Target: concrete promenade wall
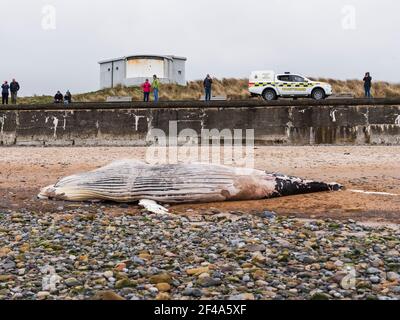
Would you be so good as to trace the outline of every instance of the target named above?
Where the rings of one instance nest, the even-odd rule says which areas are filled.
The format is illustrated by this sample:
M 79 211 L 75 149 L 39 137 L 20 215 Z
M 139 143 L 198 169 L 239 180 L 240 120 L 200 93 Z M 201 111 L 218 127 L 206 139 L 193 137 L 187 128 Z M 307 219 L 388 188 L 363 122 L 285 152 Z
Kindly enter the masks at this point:
M 400 145 L 400 99 L 377 99 L 375 100 L 329 100 L 318 102 L 309 100 L 265 102 L 256 100 L 217 102 L 206 103 L 197 101 L 178 102 L 162 102 L 158 104 L 128 103 L 100 103 L 74 104 L 68 107 L 57 105 L 11 106 L 0 108 L 0 145 L 5 146 L 91 146 L 141 146 L 149 144 L 146 138 L 151 129 L 160 129 L 168 133 L 170 121 L 177 121 L 178 132 L 188 128 L 200 133 L 202 129 L 255 129 L 255 145 L 327 145 L 331 144 L 344 145 Z

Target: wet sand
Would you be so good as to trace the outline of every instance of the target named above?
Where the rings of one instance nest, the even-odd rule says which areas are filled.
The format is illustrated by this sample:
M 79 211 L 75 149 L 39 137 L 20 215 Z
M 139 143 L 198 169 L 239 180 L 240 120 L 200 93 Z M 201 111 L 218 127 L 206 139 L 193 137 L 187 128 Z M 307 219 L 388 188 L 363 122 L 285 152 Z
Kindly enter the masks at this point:
M 225 212 L 235 211 L 246 214 L 269 210 L 281 215 L 295 216 L 299 218 L 316 218 L 351 219 L 365 222 L 400 223 L 400 195 L 400 176 L 400 147 L 375 146 L 359 147 L 323 146 L 325 147 L 257 147 L 255 151 L 255 167 L 258 169 L 329 182 L 335 181 L 344 185 L 347 191 L 302 195 L 269 200 L 185 205 L 174 206 L 171 211 L 175 213 L 185 213 L 190 212 L 207 214 L 210 210 Z M 86 205 L 82 203 L 69 203 L 37 200 L 36 196 L 41 188 L 54 183 L 63 176 L 94 169 L 115 160 L 124 158 L 145 159 L 146 148 L 117 147 L 113 148 L 94 147 L 90 148 L 20 148 L 0 148 L 0 210 L 16 211 L 24 209 L 34 212 L 59 212 L 61 207 L 77 207 Z M 138 207 L 134 205 L 128 207 L 117 204 L 93 204 L 92 206 L 105 206 L 105 211 L 113 215 L 138 213 Z M 351 192 L 352 189 L 374 192 L 385 192 L 395 195 L 383 195 L 356 193 Z

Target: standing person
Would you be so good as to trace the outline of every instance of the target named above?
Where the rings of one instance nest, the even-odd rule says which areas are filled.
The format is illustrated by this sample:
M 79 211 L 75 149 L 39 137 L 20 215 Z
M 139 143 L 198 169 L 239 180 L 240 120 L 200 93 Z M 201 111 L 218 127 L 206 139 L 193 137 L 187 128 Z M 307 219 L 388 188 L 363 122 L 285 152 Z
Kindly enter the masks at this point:
M 364 80 L 363 78 L 364 83 L 365 95 L 366 98 L 370 98 L 372 97 L 371 94 L 372 81 L 372 77 L 371 77 L 369 72 L 368 71 L 365 75 Z
M 209 74 L 207 74 L 207 76 L 204 81 L 203 83 L 205 91 L 205 101 L 211 101 L 212 93 L 212 85 L 213 81 Z
M 72 96 L 69 90 L 68 90 L 65 95 L 64 98 L 64 103 L 67 104 L 71 104 L 72 102 Z
M 146 79 L 145 83 L 143 83 L 141 87 L 142 87 L 144 96 L 144 102 L 149 102 L 149 100 L 151 89 L 151 85 L 148 79 Z
M 63 101 L 63 96 L 61 92 L 59 91 L 58 90 L 54 97 L 54 103 L 62 103 Z
M 6 80 L 2 86 L 1 85 L 2 91 L 2 102 L 3 106 L 4 104 L 8 104 L 9 91 L 10 87 L 11 86 L 9 86 L 7 81 Z
M 13 104 L 17 104 L 17 96 L 19 89 L 20 91 L 20 86 L 18 82 L 17 82 L 14 78 L 10 84 L 11 100 L 12 105 Z
M 153 75 L 153 81 L 151 85 L 153 89 L 154 101 L 154 102 L 158 102 L 159 98 L 159 90 L 160 84 L 158 79 L 156 75 Z

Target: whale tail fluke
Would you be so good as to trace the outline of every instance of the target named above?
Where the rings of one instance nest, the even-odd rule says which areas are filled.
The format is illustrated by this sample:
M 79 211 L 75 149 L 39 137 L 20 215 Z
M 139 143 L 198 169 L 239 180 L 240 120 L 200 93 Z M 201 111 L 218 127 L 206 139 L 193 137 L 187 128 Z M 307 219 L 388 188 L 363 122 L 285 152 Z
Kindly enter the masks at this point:
M 281 196 L 288 196 L 292 195 L 312 193 L 332 191 L 339 191 L 343 189 L 343 186 L 337 183 L 330 183 L 320 182 L 308 180 L 304 180 L 296 177 L 274 174 L 276 180 L 276 184 L 274 196 L 278 197 Z
M 339 191 L 345 189 L 343 185 L 336 183 L 329 183 L 328 185 L 330 189 L 330 191 Z

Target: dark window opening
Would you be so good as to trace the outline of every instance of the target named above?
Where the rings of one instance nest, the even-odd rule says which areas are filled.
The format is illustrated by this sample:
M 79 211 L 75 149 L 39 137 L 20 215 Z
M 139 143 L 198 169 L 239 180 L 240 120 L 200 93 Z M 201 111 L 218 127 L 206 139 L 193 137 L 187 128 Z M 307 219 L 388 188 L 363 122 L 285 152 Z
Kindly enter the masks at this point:
M 119 67 L 116 67 L 116 70 L 119 70 Z
M 180 76 L 182 73 L 182 71 L 179 70 L 178 73 Z
M 278 80 L 281 81 L 290 82 L 291 80 L 290 81 L 290 76 L 288 75 L 280 75 L 279 77 L 278 75 Z
M 109 67 L 108 69 L 109 73 L 111 70 Z
M 291 82 L 305 82 L 305 79 L 303 77 L 295 75 L 292 75 L 291 78 Z

